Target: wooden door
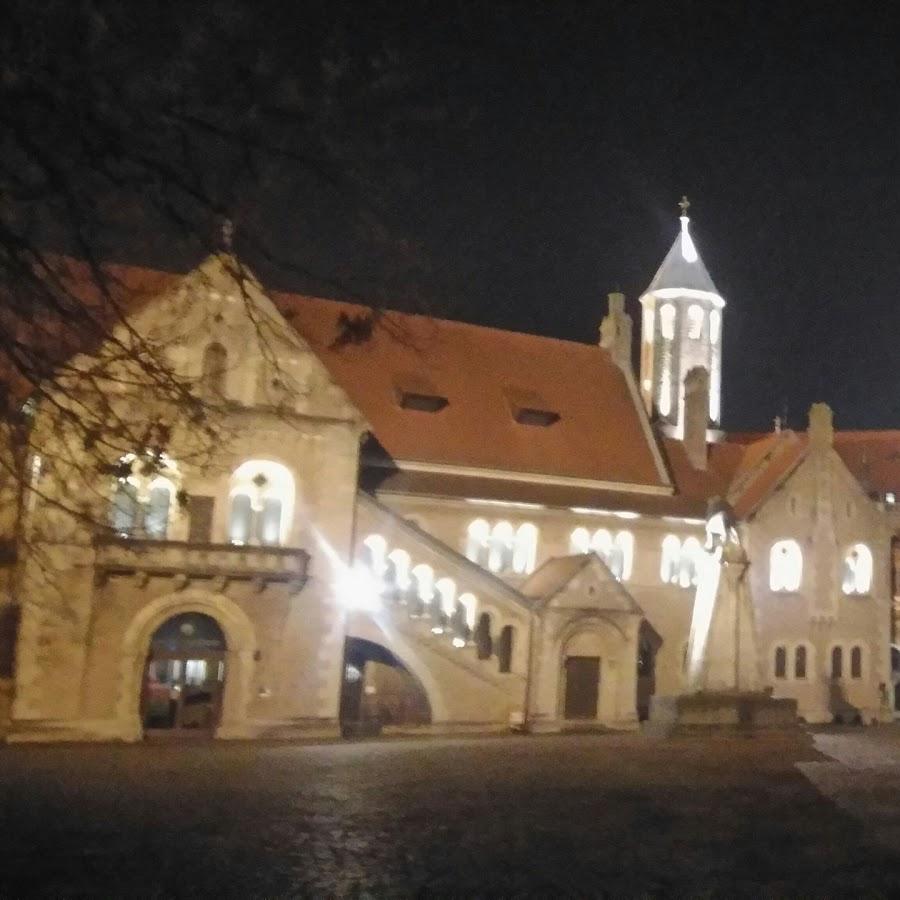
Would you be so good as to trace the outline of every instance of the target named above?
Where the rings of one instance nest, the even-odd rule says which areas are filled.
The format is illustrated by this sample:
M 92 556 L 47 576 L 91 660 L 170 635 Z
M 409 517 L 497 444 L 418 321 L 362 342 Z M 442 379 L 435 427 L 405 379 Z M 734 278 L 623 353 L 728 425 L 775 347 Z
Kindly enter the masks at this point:
M 600 657 L 593 657 L 574 656 L 565 658 L 565 692 L 564 713 L 565 719 L 597 719 L 600 672 Z

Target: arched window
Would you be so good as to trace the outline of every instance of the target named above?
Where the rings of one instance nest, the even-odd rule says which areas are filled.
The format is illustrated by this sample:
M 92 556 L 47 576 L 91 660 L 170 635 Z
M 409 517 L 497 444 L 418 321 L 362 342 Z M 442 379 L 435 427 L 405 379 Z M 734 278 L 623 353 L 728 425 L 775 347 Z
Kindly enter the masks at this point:
M 697 537 L 690 536 L 682 543 L 681 556 L 679 562 L 679 585 L 684 588 L 696 586 L 698 582 L 700 556 L 704 551 Z
M 120 536 L 132 536 L 137 532 L 139 519 L 139 505 L 137 501 L 137 489 L 122 478 L 117 482 L 113 498 L 111 513 L 112 527 Z
M 676 311 L 673 305 L 667 303 L 660 308 L 660 321 L 662 337 L 666 340 L 670 340 L 674 339 L 675 327 L 675 321 Z
M 647 343 L 652 343 L 654 336 L 653 332 L 654 326 L 654 311 L 651 300 L 643 307 L 642 314 L 642 340 Z
M 797 679 L 805 679 L 807 676 L 807 647 L 804 645 L 800 645 L 795 648 L 794 661 L 794 677 Z
M 174 507 L 173 501 L 177 491 L 174 479 L 178 479 L 178 469 L 166 454 L 146 454 L 142 457 L 130 452 L 120 459 L 118 466 L 122 474 L 116 479 L 110 510 L 110 525 L 122 537 L 139 537 L 163 540 L 167 538 Z
M 383 577 L 386 567 L 386 557 L 387 543 L 384 537 L 379 534 L 372 534 L 363 539 L 363 545 L 364 561 L 367 567 L 373 575 L 377 578 Z
M 777 679 L 785 679 L 787 675 L 787 651 L 785 646 L 776 646 L 774 654 L 774 677 Z
M 231 478 L 231 507 L 229 535 L 232 544 L 282 545 L 289 537 L 295 499 L 295 489 L 293 476 L 285 466 L 275 462 L 264 460 L 249 460 L 236 469 Z
M 474 637 L 476 648 L 477 658 L 481 660 L 486 660 L 490 658 L 493 651 L 491 631 L 491 618 L 489 614 L 485 612 L 480 614 L 474 633 Z
M 431 567 L 426 564 L 418 564 L 410 572 L 409 584 L 403 596 L 405 597 L 409 615 L 414 618 L 425 615 L 434 598 L 438 586 L 434 581 L 434 573 Z M 455 593 L 455 585 L 451 588 Z
M 455 610 L 456 604 L 456 584 L 451 578 L 445 577 L 438 580 L 434 585 L 434 590 L 439 598 L 440 604 L 440 610 L 448 619 L 452 616 Z M 427 602 L 432 598 L 421 597 Z M 420 568 L 417 566 L 414 572 Z
M 836 646 L 832 648 L 831 655 L 831 678 L 837 680 L 843 678 L 843 651 L 841 646 Z
M 146 536 L 158 539 L 166 539 L 168 530 L 171 504 L 175 491 L 173 483 L 165 478 L 160 477 L 151 483 L 148 502 L 144 510 L 144 531 Z
M 514 630 L 513 626 L 507 625 L 501 629 L 497 645 L 498 666 L 500 673 L 507 673 L 511 672 L 512 664 L 512 658 L 514 646 Z
M 477 519 L 468 524 L 466 539 L 466 557 L 471 561 L 482 566 L 487 565 L 489 549 L 490 529 L 488 522 L 483 519 Z
M 625 531 L 620 531 L 615 536 L 613 549 L 615 565 L 609 566 L 620 581 L 628 581 L 632 573 L 634 550 L 634 538 L 631 532 Z
M 862 667 L 863 655 L 861 646 L 857 646 L 852 647 L 850 661 L 850 677 L 853 679 L 858 679 L 862 678 Z
M 677 536 L 669 534 L 663 539 L 660 568 L 660 578 L 663 583 L 677 584 L 679 579 L 679 570 L 681 551 L 681 542 Z
M 596 530 L 592 535 L 584 528 L 576 528 L 570 536 L 570 550 L 572 554 L 594 552 L 605 562 L 614 576 L 619 580 L 627 580 L 632 574 L 634 550 L 634 537 L 629 531 L 620 531 L 614 537 L 609 530 L 602 528 Z
M 703 310 L 699 305 L 693 304 L 688 309 L 688 338 L 695 340 L 700 339 L 702 334 L 704 315 Z
M 868 594 L 871 589 L 873 570 L 873 558 L 870 550 L 865 544 L 857 543 L 850 548 L 844 560 L 842 584 L 844 594 Z
M 459 597 L 458 602 L 463 611 L 463 616 L 465 624 L 469 630 L 473 629 L 476 623 L 477 605 L 476 597 L 470 593 L 464 593 Z
M 779 592 L 793 592 L 799 589 L 802 577 L 802 554 L 799 544 L 793 540 L 780 540 L 773 545 L 770 552 L 770 566 L 769 581 L 771 590 Z
M 658 403 L 658 408 L 661 415 L 668 416 L 671 411 L 671 376 L 668 368 L 664 368 L 660 377 L 660 383 Z
M 411 559 L 408 553 L 402 549 L 394 549 L 388 555 L 388 559 L 393 565 L 393 581 L 397 589 L 401 591 L 407 590 L 410 584 L 411 577 L 410 568 Z
M 712 310 L 710 313 L 710 342 L 714 345 L 718 343 L 721 335 L 721 327 L 722 319 L 720 310 Z
M 580 527 L 574 530 L 570 537 L 570 554 L 584 554 L 590 552 L 591 546 L 591 539 L 589 531 L 586 528 Z
M 703 550 L 701 545 L 697 538 L 690 536 L 682 542 L 674 535 L 668 535 L 663 539 L 660 572 L 661 579 L 666 583 L 677 585 L 686 588 L 697 585 L 699 567 L 699 560 Z
M 514 550 L 514 534 L 512 525 L 506 521 L 498 522 L 493 528 L 489 540 L 488 566 L 491 571 L 496 573 L 508 571 L 512 565 Z
M 517 574 L 526 574 L 532 572 L 535 566 L 538 537 L 538 530 L 532 523 L 524 523 L 516 530 L 515 544 L 512 563 L 513 571 Z
M 224 346 L 216 341 L 206 345 L 203 355 L 202 364 L 202 382 L 204 390 L 207 396 L 221 398 L 225 396 L 227 361 L 227 352 Z

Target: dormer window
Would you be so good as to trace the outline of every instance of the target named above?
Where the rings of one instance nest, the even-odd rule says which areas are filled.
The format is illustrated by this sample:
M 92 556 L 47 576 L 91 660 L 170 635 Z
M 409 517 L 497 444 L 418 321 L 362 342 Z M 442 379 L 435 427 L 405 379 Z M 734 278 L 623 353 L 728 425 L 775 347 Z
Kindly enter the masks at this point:
M 404 409 L 432 413 L 438 412 L 448 406 L 449 400 L 432 384 L 426 379 L 418 375 L 400 376 L 395 385 L 398 403 Z
M 550 408 L 550 404 L 534 391 L 515 388 L 506 388 L 504 392 L 514 420 L 519 424 L 540 427 L 548 427 L 560 420 L 560 414 Z
M 446 407 L 449 402 L 447 398 L 436 394 L 426 394 L 414 392 L 402 392 L 400 396 L 400 406 L 405 409 L 413 410 L 432 413 L 438 412 Z
M 529 408 L 524 408 L 519 410 L 515 416 L 515 420 L 520 424 L 534 426 L 547 427 L 560 420 L 560 416 L 558 413 L 546 410 Z

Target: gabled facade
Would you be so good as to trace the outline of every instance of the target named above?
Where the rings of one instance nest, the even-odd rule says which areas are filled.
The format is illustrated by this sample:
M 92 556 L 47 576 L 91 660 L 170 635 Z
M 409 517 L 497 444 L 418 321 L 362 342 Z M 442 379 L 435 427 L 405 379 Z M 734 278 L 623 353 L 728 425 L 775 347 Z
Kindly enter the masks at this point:
M 654 696 L 675 696 L 686 689 L 687 648 L 709 503 L 724 497 L 734 511 L 747 557 L 762 682 L 778 696 L 795 698 L 808 721 L 888 719 L 893 707 L 891 652 L 893 495 L 900 487 L 897 435 L 834 434 L 827 407 L 813 407 L 809 432 L 727 436 L 718 431 L 723 303 L 697 253 L 684 214 L 675 244 L 644 295 L 641 376 L 630 371 L 631 322 L 615 293 L 595 346 L 285 294 L 269 293 L 222 256 L 181 277 L 121 270 L 118 277 L 152 286 L 127 324 L 165 347 L 171 364 L 213 400 L 217 441 L 201 455 L 190 427 L 173 434 L 152 479 L 141 476 L 144 447 L 123 448 L 117 475 L 86 486 L 61 461 L 51 404 L 38 411 L 34 427 L 45 442 L 33 465 L 38 490 L 7 542 L 0 621 L 16 622 L 0 675 L 0 717 L 9 740 L 138 739 L 145 735 L 207 731 L 221 737 L 286 737 L 383 729 L 632 728 L 648 715 Z M 111 384 L 104 396 L 124 415 L 151 418 L 152 392 L 117 393 Z M 53 498 L 86 503 L 84 519 L 60 511 Z M 86 365 L 103 347 L 73 361 Z

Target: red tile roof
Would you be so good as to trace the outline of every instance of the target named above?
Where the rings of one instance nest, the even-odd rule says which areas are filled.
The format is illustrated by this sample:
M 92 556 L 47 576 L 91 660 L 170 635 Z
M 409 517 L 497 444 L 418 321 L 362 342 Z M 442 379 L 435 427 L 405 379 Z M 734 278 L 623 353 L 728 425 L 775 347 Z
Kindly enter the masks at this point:
M 330 373 L 368 420 L 379 443 L 393 459 L 476 468 L 571 477 L 623 484 L 665 486 L 624 376 L 604 349 L 590 345 L 407 314 L 385 312 L 364 341 L 336 346 L 341 316 L 363 318 L 369 313 L 364 307 L 295 295 L 273 294 L 275 302 L 323 361 Z M 403 408 L 398 401 L 398 391 L 410 384 L 426 383 L 449 403 L 436 413 Z M 520 424 L 514 417 L 516 397 L 529 397 L 529 404 L 559 415 L 559 420 L 547 426 Z
M 850 431 L 836 432 L 834 438 L 834 446 L 839 455 L 867 493 L 883 494 L 889 492 L 900 493 L 900 430 L 884 430 L 882 431 Z

